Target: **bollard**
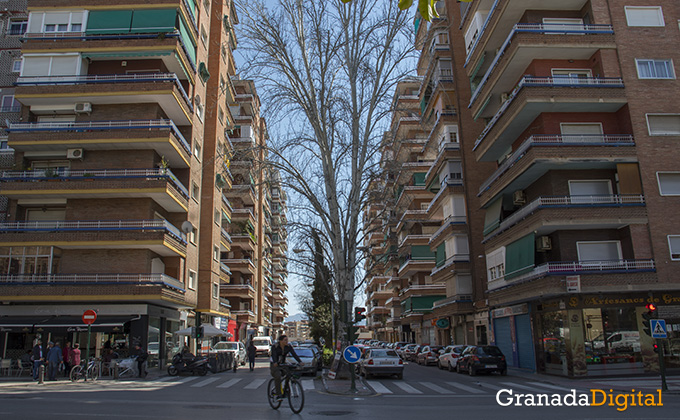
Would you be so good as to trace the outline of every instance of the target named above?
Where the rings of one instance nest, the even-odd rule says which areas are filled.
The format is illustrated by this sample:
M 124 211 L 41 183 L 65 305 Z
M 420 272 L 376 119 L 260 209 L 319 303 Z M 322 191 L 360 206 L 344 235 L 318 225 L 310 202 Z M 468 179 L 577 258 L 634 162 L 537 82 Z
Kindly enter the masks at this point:
M 113 378 L 114 380 L 118 380 L 119 378 L 119 364 L 117 363 L 114 364 L 113 374 Z
M 45 367 L 42 363 L 39 367 L 39 384 L 44 384 Z

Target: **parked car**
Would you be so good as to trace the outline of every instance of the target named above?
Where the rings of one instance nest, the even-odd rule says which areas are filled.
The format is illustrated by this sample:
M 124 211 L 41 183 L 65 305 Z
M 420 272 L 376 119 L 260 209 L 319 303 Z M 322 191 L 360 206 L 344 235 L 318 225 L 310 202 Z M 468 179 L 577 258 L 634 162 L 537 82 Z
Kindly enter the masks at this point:
M 413 360 L 413 356 L 417 350 L 419 346 L 420 345 L 414 344 L 409 344 L 404 348 L 402 352 L 402 356 L 404 360 L 409 361 Z
M 437 364 L 440 369 L 448 369 L 451 373 L 455 370 L 460 356 L 467 346 L 463 345 L 451 345 L 446 347 L 440 356 Z
M 404 362 L 397 354 L 394 350 L 376 348 L 372 348 L 367 350 L 360 360 L 359 363 L 359 374 L 368 378 L 372 375 L 396 375 L 398 379 L 403 379 Z
M 421 350 L 417 355 L 416 359 L 417 363 L 426 366 L 431 364 L 434 365 L 438 363 L 439 358 L 440 354 L 440 350 L 444 350 L 444 346 L 435 345 L 433 346 L 423 346 Z
M 299 356 L 301 360 L 304 364 L 300 371 L 303 374 L 308 373 L 312 375 L 316 375 L 316 373 L 322 370 L 323 363 L 321 359 L 321 353 L 315 349 L 311 347 L 299 346 L 294 349 L 295 353 Z
M 222 341 L 217 343 L 211 348 L 211 352 L 226 352 L 233 353 L 235 358 L 240 365 L 245 365 L 247 358 L 247 353 L 244 344 L 241 342 L 236 342 Z
M 458 361 L 456 367 L 457 373 L 468 372 L 471 377 L 481 372 L 497 372 L 503 375 L 507 375 L 507 366 L 505 357 L 499 348 L 495 346 L 469 346 L 464 351 Z
M 253 343 L 256 348 L 256 355 L 269 355 L 272 344 L 272 339 L 268 336 L 258 336 L 251 339 Z

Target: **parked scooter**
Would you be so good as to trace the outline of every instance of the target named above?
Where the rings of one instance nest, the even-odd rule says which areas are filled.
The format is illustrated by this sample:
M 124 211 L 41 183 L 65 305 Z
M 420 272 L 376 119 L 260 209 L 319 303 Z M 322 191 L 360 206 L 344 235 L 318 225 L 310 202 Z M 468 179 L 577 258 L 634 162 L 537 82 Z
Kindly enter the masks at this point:
M 210 370 L 210 366 L 207 358 L 200 356 L 193 357 L 190 353 L 188 358 L 186 354 L 177 353 L 172 359 L 172 363 L 168 368 L 168 374 L 171 376 L 175 376 L 181 373 L 188 372 L 192 374 L 196 374 L 203 376 L 207 374 L 208 370 Z

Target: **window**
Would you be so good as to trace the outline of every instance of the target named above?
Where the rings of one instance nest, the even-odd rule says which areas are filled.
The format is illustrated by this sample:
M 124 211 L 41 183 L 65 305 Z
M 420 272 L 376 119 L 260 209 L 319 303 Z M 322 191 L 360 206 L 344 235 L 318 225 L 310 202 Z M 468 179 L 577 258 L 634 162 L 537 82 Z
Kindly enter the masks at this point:
M 188 282 L 187 286 L 188 288 L 194 290 L 197 282 L 197 274 L 195 271 L 191 270 L 189 270 Z
M 202 155 L 201 150 L 201 146 L 199 142 L 198 141 L 194 141 L 194 155 L 199 162 L 201 161 L 201 157 Z
M 659 186 L 660 195 L 665 196 L 680 196 L 680 172 L 657 172 L 657 178 Z
M 552 69 L 553 82 L 556 84 L 574 84 L 583 83 L 588 79 L 592 77 L 592 72 L 588 69 Z
M 671 255 L 671 260 L 675 261 L 679 261 L 680 259 L 680 235 L 668 235 L 669 250 Z
M 638 75 L 639 79 L 675 79 L 672 61 L 671 59 L 664 60 L 636 59 Z
M 213 258 L 215 261 L 219 261 L 220 259 L 220 247 L 216 245 L 214 245 L 213 254 Z
M 664 27 L 664 20 L 661 6 L 625 6 L 625 12 L 628 26 L 635 27 Z
M 217 299 L 219 296 L 219 287 L 217 283 L 213 283 L 212 286 L 212 294 L 213 298 Z
M 220 123 L 224 124 L 224 120 L 225 116 L 224 110 L 220 107 L 218 109 L 218 119 L 220 122 Z
M 204 26 L 201 26 L 201 41 L 204 46 L 207 46 L 208 37 Z
M 8 35 L 16 36 L 20 36 L 25 34 L 27 29 L 28 21 L 26 20 L 12 20 L 9 25 L 8 30 Z
M 192 198 L 196 201 L 198 202 L 200 198 L 200 187 L 195 183 L 194 182 L 192 189 Z
M 220 225 L 221 219 L 221 214 L 220 210 L 216 209 L 214 211 L 214 220 L 215 224 Z
M 19 108 L 20 110 L 21 105 L 14 97 L 14 95 L 6 95 L 2 97 L 2 102 L 1 104 L 2 112 L 14 112 L 18 111 Z
M 16 73 L 20 73 L 22 68 L 22 59 L 14 59 L 12 67 L 12 72 Z
M 680 114 L 647 114 L 648 131 L 650 136 L 676 136 L 680 135 Z
M 78 54 L 61 54 L 52 56 L 36 55 L 28 55 L 24 56 L 23 61 L 22 76 L 30 77 L 31 76 L 61 76 L 66 75 L 70 76 L 80 74 L 82 59 Z
M 201 122 L 203 122 L 204 115 L 204 111 L 203 104 L 202 104 L 200 96 L 196 95 L 195 100 L 196 114 Z
M 188 233 L 188 238 L 190 243 L 194 245 L 196 245 L 197 233 L 195 228 Z
M 612 188 L 610 180 L 568 180 L 571 204 L 593 204 L 611 202 Z
M 594 261 L 598 263 L 604 261 L 617 261 L 621 260 L 621 247 L 619 241 L 604 241 L 592 242 L 577 242 L 577 248 L 579 261 L 582 262 Z
M 61 11 L 57 12 L 32 12 L 29 19 L 27 32 L 32 33 L 80 32 L 82 32 L 85 13 L 84 11 L 68 12 Z
M 488 276 L 488 281 L 499 279 L 504 277 L 505 273 L 505 247 L 502 247 L 486 255 L 486 261 Z

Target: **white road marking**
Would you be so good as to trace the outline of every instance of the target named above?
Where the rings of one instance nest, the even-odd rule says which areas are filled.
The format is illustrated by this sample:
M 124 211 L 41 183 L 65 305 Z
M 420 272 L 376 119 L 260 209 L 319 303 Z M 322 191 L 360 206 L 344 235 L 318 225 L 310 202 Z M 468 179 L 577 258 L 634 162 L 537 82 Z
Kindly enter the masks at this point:
M 571 391 L 571 389 L 554 385 L 537 382 L 530 382 L 531 385 L 533 385 L 550 389 L 565 391 Z
M 368 385 L 375 391 L 382 394 L 392 394 L 392 391 L 386 387 L 381 383 L 376 381 L 367 381 Z
M 176 383 L 187 383 L 194 380 L 198 379 L 198 377 L 188 377 L 181 379 L 175 382 Z
M 244 387 L 244 389 L 256 389 L 262 385 L 266 380 L 267 379 L 255 379 L 249 384 Z
M 401 382 L 394 382 L 394 384 L 406 392 L 410 394 L 422 394 L 422 392 L 415 388 L 405 383 Z
M 167 376 L 158 379 L 152 382 L 161 382 L 170 381 L 176 379 L 176 377 L 171 376 Z
M 202 387 L 214 382 L 220 380 L 220 378 L 209 378 L 205 380 L 200 382 L 193 385 L 190 386 L 192 387 Z
M 450 390 L 441 387 L 430 382 L 420 382 L 420 386 L 421 385 L 432 390 L 441 394 L 453 394 L 454 392 Z
M 478 388 L 473 387 L 465 385 L 455 382 L 445 382 L 449 385 L 457 388 L 471 393 L 482 394 L 486 394 L 486 392 Z
M 498 391 L 505 388 L 500 387 L 483 382 L 479 382 L 479 386 L 480 385 L 483 387 L 491 389 L 495 391 Z
M 315 389 L 314 380 L 310 379 L 306 380 L 302 380 L 301 383 L 302 381 L 303 390 L 313 390 Z
M 234 385 L 242 380 L 241 378 L 234 378 L 216 387 L 219 388 L 228 388 Z
M 517 388 L 534 392 L 543 392 L 543 391 L 537 388 L 511 382 L 502 382 L 503 385 L 506 385 L 512 389 Z

